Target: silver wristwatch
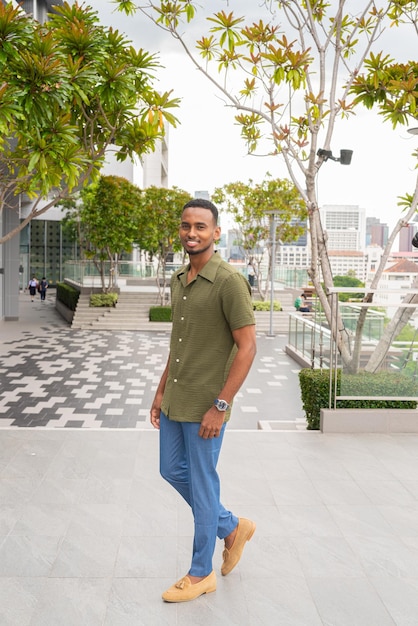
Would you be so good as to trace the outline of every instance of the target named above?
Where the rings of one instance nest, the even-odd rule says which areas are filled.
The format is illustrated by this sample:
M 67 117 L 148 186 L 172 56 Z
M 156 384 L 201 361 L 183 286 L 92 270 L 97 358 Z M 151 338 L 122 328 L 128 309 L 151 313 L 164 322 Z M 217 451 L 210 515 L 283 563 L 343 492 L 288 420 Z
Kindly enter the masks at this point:
M 230 408 L 230 404 L 226 401 L 218 398 L 214 400 L 214 404 L 218 410 L 223 412 L 228 410 Z

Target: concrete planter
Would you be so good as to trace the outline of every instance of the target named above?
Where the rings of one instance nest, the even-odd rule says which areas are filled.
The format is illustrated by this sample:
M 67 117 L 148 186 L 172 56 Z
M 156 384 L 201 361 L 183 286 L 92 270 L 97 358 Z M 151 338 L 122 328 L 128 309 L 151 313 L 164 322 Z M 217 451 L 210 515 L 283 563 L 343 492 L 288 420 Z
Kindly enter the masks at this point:
M 320 430 L 324 433 L 418 433 L 418 410 L 414 409 L 321 409 L 320 420 Z
M 71 325 L 74 315 L 74 311 L 73 311 L 67 307 L 60 301 L 56 299 L 55 303 L 55 307 L 58 313 Z

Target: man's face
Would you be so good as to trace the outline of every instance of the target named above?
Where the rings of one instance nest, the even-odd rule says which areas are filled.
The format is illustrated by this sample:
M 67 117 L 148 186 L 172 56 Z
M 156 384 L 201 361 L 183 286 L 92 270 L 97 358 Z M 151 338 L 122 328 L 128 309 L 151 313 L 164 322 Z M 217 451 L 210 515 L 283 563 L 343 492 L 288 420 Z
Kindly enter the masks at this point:
M 213 247 L 215 241 L 219 239 L 220 235 L 220 227 L 215 224 L 214 218 L 212 212 L 208 209 L 197 207 L 189 207 L 183 211 L 179 231 L 180 240 L 186 252 L 190 255 L 202 254 Z

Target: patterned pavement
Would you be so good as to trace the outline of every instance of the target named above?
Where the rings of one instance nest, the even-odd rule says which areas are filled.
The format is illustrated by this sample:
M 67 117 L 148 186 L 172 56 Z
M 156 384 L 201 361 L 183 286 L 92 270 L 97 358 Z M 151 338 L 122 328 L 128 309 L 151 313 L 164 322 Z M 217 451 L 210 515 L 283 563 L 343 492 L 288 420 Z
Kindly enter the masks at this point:
M 148 417 L 153 396 L 166 362 L 169 344 L 169 332 L 152 330 L 143 332 L 71 330 L 55 311 L 52 297 L 45 304 L 38 301 L 31 303 L 27 297 L 21 296 L 19 322 L 0 322 L 0 427 L 89 428 L 151 428 Z M 230 429 L 257 429 L 259 420 L 299 420 L 303 418 L 297 375 L 299 368 L 284 352 L 285 336 L 268 337 L 263 333 L 258 333 L 258 353 L 251 372 L 235 400 Z

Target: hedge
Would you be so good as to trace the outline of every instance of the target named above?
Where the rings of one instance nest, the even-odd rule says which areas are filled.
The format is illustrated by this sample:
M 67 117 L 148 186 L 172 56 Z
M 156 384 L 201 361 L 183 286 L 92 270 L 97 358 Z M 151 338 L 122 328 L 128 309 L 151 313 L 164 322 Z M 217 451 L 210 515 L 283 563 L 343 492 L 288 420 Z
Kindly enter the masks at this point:
M 79 297 L 80 293 L 77 289 L 70 285 L 66 283 L 58 282 L 56 289 L 56 296 L 57 300 L 63 303 L 66 307 L 72 311 L 75 311 Z
M 113 307 L 116 305 L 118 298 L 118 294 L 115 292 L 111 292 L 107 293 L 98 293 L 90 295 L 90 307 Z
M 357 374 L 350 375 L 344 374 L 344 395 L 363 396 L 388 396 L 392 395 L 401 396 L 418 396 L 418 383 L 403 375 L 391 372 L 383 371 L 376 373 L 370 373 L 362 371 Z M 329 407 L 329 385 L 330 379 L 329 370 L 324 370 L 304 368 L 299 373 L 302 402 L 308 425 L 308 430 L 318 430 L 320 426 L 320 409 Z M 417 401 L 406 401 L 395 399 L 393 400 L 337 400 L 337 408 L 386 408 L 416 409 Z M 337 370 L 337 395 L 341 395 L 341 370 Z M 332 403 L 334 396 L 334 387 L 332 393 Z
M 253 310 L 258 311 L 269 311 L 271 306 L 269 301 L 264 301 L 254 300 L 253 303 Z M 282 309 L 281 305 L 279 301 L 275 300 L 274 302 L 273 300 L 273 310 L 276 311 L 282 311 Z
M 164 322 L 171 322 L 171 306 L 152 306 L 149 311 L 149 321 Z

